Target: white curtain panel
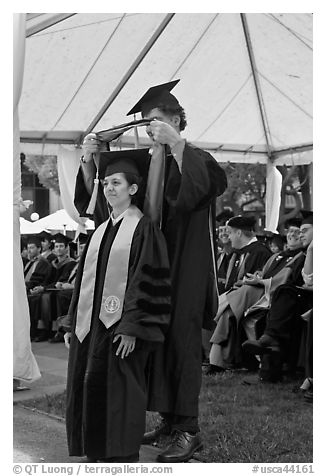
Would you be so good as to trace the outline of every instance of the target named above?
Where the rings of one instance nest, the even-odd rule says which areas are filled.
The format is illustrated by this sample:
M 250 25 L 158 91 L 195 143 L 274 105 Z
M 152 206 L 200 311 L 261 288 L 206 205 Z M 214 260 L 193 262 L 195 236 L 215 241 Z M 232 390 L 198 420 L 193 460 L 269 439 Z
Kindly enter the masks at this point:
M 282 175 L 272 163 L 268 162 L 266 166 L 266 198 L 265 202 L 266 224 L 265 229 L 274 233 L 277 233 L 277 229 L 279 218 L 279 213 L 281 201 Z
M 13 117 L 13 288 L 14 292 L 13 307 L 13 377 L 22 380 L 29 382 L 33 381 L 41 377 L 37 363 L 31 349 L 30 336 L 30 320 L 28 304 L 24 280 L 22 260 L 20 254 L 20 224 L 19 220 L 20 214 L 21 188 L 20 153 L 18 107 L 22 88 L 24 67 L 25 43 L 25 14 L 14 14 L 14 51 L 13 70 L 14 74 Z
M 60 194 L 64 208 L 72 219 L 79 224 L 76 234 L 77 237 L 79 233 L 86 233 L 86 229 L 85 224 L 88 218 L 80 217 L 78 212 L 74 205 L 73 201 L 76 178 L 80 162 L 79 160 L 81 153 L 80 149 L 70 148 L 72 147 L 59 146 L 57 155 L 58 171 Z

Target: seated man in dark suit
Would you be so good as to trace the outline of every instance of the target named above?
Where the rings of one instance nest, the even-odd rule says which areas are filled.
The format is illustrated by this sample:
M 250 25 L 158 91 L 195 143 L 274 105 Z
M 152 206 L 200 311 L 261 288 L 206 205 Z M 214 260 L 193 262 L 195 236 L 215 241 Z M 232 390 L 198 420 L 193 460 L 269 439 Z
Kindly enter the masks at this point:
M 245 341 L 242 346 L 245 351 L 257 355 L 273 354 L 279 364 L 280 360 L 276 356 L 284 354 L 291 343 L 294 328 L 298 321 L 298 317 L 312 308 L 313 300 L 313 212 L 302 212 L 304 217 L 300 229 L 300 238 L 303 246 L 306 250 L 305 254 L 305 258 L 302 270 L 302 286 L 295 283 L 289 283 L 281 285 L 276 289 L 272 299 L 270 309 L 267 315 L 265 330 L 263 334 L 258 340 L 252 339 Z M 269 370 L 273 373 L 273 369 Z
M 30 316 L 31 325 L 30 329 L 31 337 L 35 337 L 38 315 L 38 300 L 33 296 L 32 291 L 33 287 L 45 285 L 51 272 L 51 267 L 49 262 L 41 256 L 41 242 L 38 236 L 30 236 L 28 239 L 27 246 L 28 260 L 24 267 L 24 278 L 27 292 Z
M 48 340 L 53 335 L 52 326 L 53 321 L 55 321 L 57 316 L 55 306 L 56 301 L 55 296 L 57 289 L 56 284 L 67 280 L 72 269 L 75 265 L 75 261 L 69 257 L 69 249 L 68 244 L 70 239 L 59 232 L 55 237 L 54 253 L 55 253 L 57 257 L 51 264 L 51 274 L 46 284 L 42 286 L 36 286 L 30 291 L 38 305 L 38 322 L 37 326 L 38 330 L 38 336 L 35 337 L 35 342 L 38 342 Z
M 45 283 L 49 276 L 51 269 L 50 265 L 46 259 L 41 256 L 41 243 L 39 238 L 35 236 L 32 236 L 28 238 L 27 248 L 28 260 L 24 267 L 24 277 L 26 288 L 29 293 L 35 286 L 42 285 Z

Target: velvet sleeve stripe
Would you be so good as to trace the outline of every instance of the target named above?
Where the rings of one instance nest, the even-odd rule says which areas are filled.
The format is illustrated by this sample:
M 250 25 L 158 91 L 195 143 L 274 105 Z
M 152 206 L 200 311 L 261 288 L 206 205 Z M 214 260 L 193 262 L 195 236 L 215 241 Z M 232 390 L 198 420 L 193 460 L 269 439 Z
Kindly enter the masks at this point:
M 149 301 L 145 299 L 141 299 L 137 300 L 137 302 L 138 307 L 141 309 L 145 312 L 151 315 L 166 315 L 170 313 L 171 311 L 171 305 L 167 303 L 154 303 Z
M 150 277 L 150 278 L 155 279 L 166 279 L 170 277 L 170 273 L 169 268 L 159 267 L 153 267 L 148 264 L 144 264 L 142 268 L 142 272 Z
M 171 294 L 171 286 L 169 285 L 154 285 L 146 281 L 141 281 L 139 285 L 139 289 L 145 293 L 150 296 L 157 297 L 163 297 L 170 296 Z

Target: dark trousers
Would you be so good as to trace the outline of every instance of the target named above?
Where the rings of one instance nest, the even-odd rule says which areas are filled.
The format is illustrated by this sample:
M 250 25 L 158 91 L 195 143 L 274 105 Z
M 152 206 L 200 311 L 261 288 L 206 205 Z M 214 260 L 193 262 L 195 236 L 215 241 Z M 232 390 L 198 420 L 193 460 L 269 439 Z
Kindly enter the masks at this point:
M 32 338 L 36 336 L 37 326 L 39 318 L 40 320 L 41 312 L 41 295 L 28 295 L 28 299 L 30 318 L 30 335 Z
M 305 290 L 289 284 L 278 286 L 272 298 L 270 310 L 267 317 L 266 326 L 264 333 L 278 340 L 285 345 L 290 341 L 297 323 L 300 315 L 312 308 L 313 298 L 313 294 L 311 290 Z
M 65 290 L 61 290 L 56 293 L 56 303 L 57 315 L 56 317 L 62 316 L 67 314 L 69 309 L 70 304 L 73 292 L 73 290 L 71 289 L 63 289 Z
M 165 419 L 171 427 L 173 431 L 174 430 L 186 431 L 190 433 L 197 433 L 200 431 L 198 421 L 198 417 L 187 416 L 179 415 L 175 415 L 167 413 L 160 413 L 161 417 Z

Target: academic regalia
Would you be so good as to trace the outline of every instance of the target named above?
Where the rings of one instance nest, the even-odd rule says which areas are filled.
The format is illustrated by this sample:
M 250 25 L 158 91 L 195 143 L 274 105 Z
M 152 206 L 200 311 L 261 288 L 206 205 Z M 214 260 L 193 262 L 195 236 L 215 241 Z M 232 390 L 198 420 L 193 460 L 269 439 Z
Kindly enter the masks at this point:
M 210 327 L 217 308 L 216 295 L 213 291 L 214 279 L 211 243 L 209 233 L 209 217 L 215 225 L 215 198 L 223 193 L 227 185 L 226 175 L 215 159 L 208 153 L 185 142 L 182 158 L 182 176 L 172 153 L 167 155 L 165 171 L 165 181 L 162 220 L 162 230 L 166 239 L 171 267 L 172 291 L 172 321 L 166 337 L 164 348 L 155 353 L 153 357 L 148 406 L 149 410 L 196 417 L 198 413 L 198 397 L 201 385 L 201 326 Z M 75 204 L 81 216 L 85 216 L 90 197 L 86 190 L 81 170 L 76 180 Z M 94 213 L 95 224 L 101 223 L 107 218 L 108 213 L 103 194 L 99 192 Z
M 211 340 L 212 344 L 221 346 L 219 350 L 216 347 L 213 354 L 216 360 L 212 363 L 221 367 L 232 364 L 241 362 L 240 335 L 238 329 L 241 323 L 243 326 L 243 321 L 245 314 L 247 316 L 251 309 L 266 309 L 270 306 L 271 298 L 275 290 L 282 284 L 286 282 L 293 283 L 298 283 L 302 280 L 301 275 L 301 271 L 304 261 L 304 254 L 300 248 L 295 250 L 286 250 L 271 256 L 262 269 L 262 277 L 265 284 L 260 286 L 256 286 L 244 284 L 238 288 L 232 290 L 226 294 L 226 299 L 229 306 L 220 316 L 214 333 Z
M 232 253 L 227 253 L 223 250 L 217 254 L 217 264 L 216 269 L 217 267 L 218 288 L 219 294 L 223 294 L 225 291 L 226 278 L 227 274 L 228 267 Z
M 137 224 L 131 243 L 128 271 L 128 278 L 121 319 L 107 329 L 99 318 L 107 265 L 113 243 L 123 219 L 114 225 L 109 220 L 98 251 L 99 260 L 97 267 L 90 331 L 81 343 L 76 335 L 76 319 L 85 262 L 91 239 L 87 244 L 81 257 L 75 283 L 75 287 L 69 313 L 72 318 L 72 332 L 69 356 L 67 387 L 67 406 L 66 421 L 69 452 L 71 456 L 91 455 L 95 457 L 123 457 L 138 453 L 145 428 L 145 418 L 147 387 L 146 368 L 150 354 L 154 347 L 162 344 L 169 323 L 170 301 L 170 287 L 167 251 L 162 234 L 144 215 Z M 124 359 L 115 355 L 119 342 L 113 344 L 113 337 L 118 334 L 136 336 L 136 346 L 134 351 Z
M 40 254 L 37 258 L 27 263 L 24 268 L 24 275 L 26 288 L 28 291 L 36 286 L 43 285 L 49 278 L 50 273 L 51 269 L 49 262 L 44 258 Z
M 31 325 L 31 336 L 35 333 L 37 322 L 40 317 L 41 312 L 40 305 L 40 295 L 31 295 L 29 291 L 37 286 L 44 286 L 48 280 L 51 273 L 51 264 L 45 259 L 40 255 L 34 260 L 30 261 L 25 265 L 24 272 L 25 282 L 27 293 L 29 309 Z M 31 271 L 33 273 L 30 275 Z
M 243 279 L 246 273 L 253 273 L 262 269 L 267 260 L 269 259 L 272 253 L 265 245 L 258 241 L 254 241 L 248 245 L 238 250 L 235 250 L 231 256 L 229 262 L 229 266 L 226 275 L 225 291 L 230 290 L 237 281 Z

